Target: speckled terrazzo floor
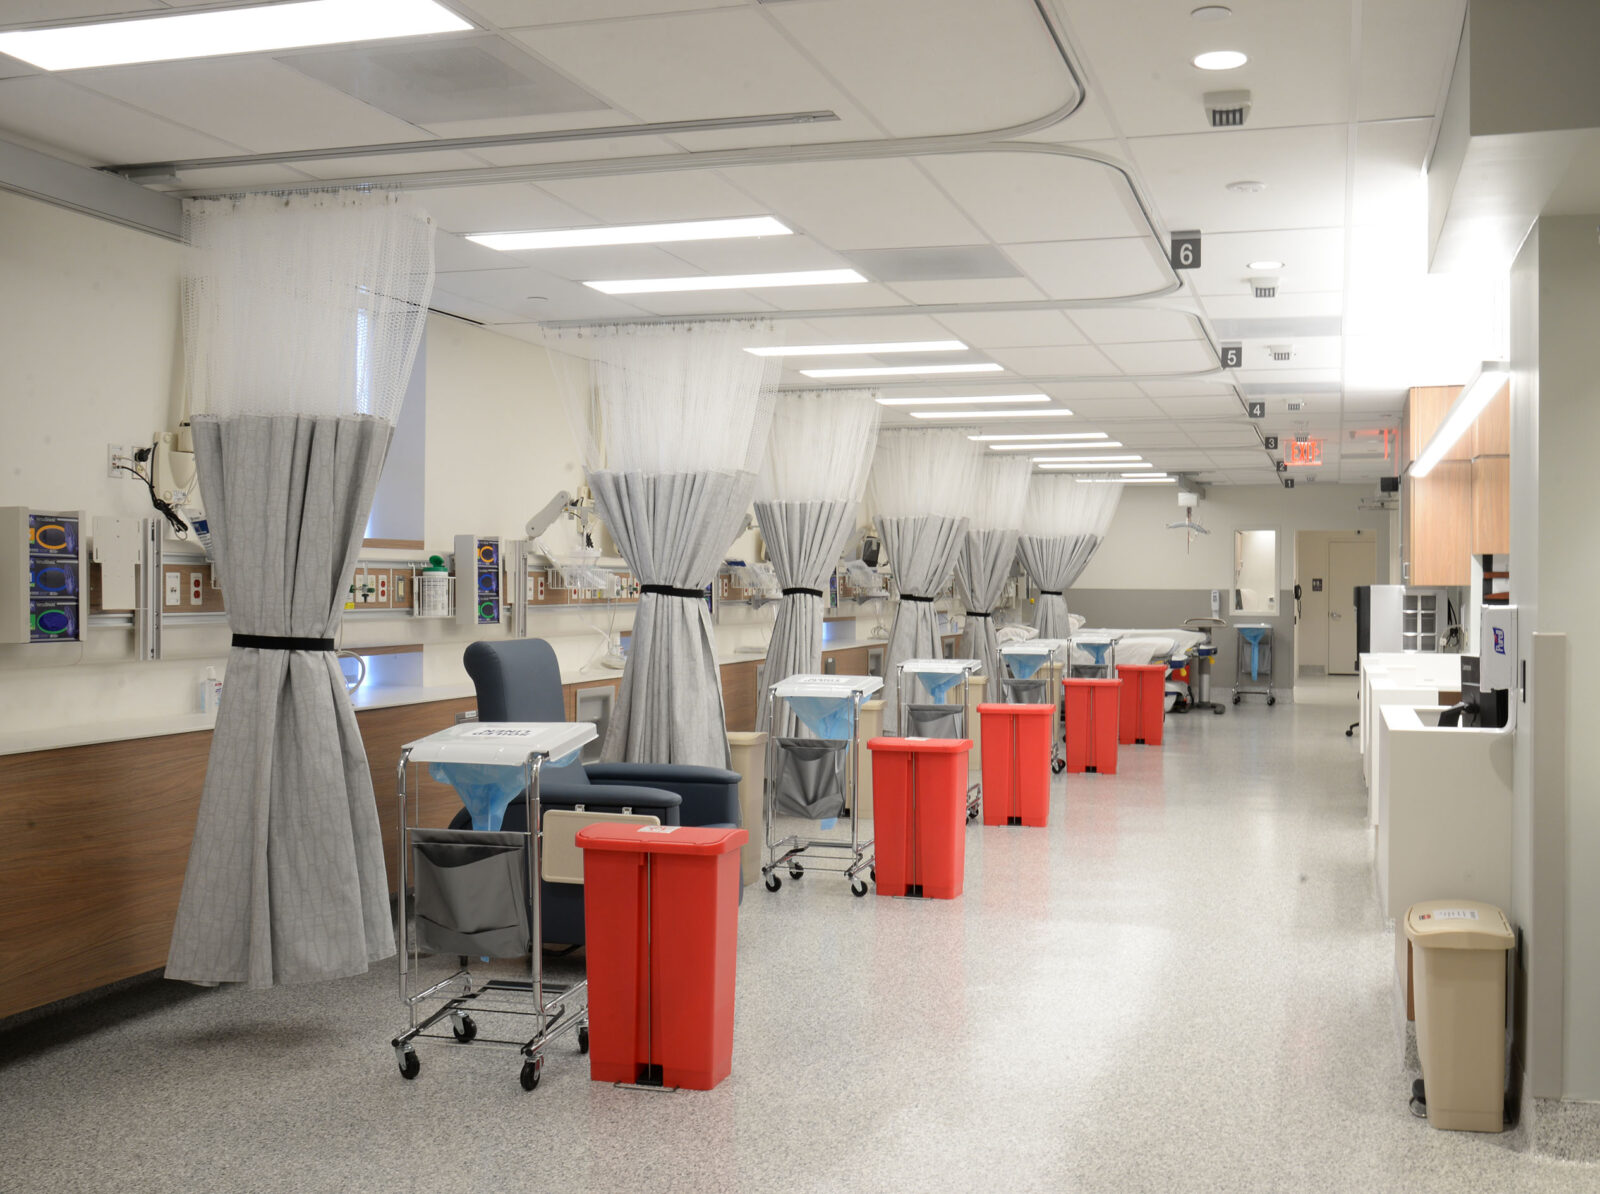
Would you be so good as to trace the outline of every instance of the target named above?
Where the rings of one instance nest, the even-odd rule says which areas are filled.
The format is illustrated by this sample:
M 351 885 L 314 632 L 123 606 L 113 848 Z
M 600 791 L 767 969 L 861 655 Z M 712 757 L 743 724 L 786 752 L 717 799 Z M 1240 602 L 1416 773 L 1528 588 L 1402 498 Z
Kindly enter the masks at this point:
M 1048 830 L 969 828 L 966 897 L 952 904 L 853 899 L 840 879 L 815 874 L 774 894 L 752 887 L 743 903 L 734 1074 L 714 1093 L 638 1094 L 591 1082 L 568 1037 L 555 1048 L 537 1093 L 520 1091 L 511 1054 L 433 1045 L 414 1084 L 399 1080 L 387 1042 L 402 1019 L 390 965 L 348 982 L 265 992 L 202 992 L 152 984 L 0 1034 L 0 1189 L 23 1191 L 317 1191 L 594 1190 L 1527 1191 L 1600 1189 L 1600 1169 L 1513 1153 L 1504 1139 L 1435 1132 L 1411 1115 L 1388 1007 L 1392 949 L 1371 894 L 1364 798 L 1346 704 L 1280 704 L 1171 719 L 1165 748 L 1125 748 L 1120 775 L 1059 780 Z

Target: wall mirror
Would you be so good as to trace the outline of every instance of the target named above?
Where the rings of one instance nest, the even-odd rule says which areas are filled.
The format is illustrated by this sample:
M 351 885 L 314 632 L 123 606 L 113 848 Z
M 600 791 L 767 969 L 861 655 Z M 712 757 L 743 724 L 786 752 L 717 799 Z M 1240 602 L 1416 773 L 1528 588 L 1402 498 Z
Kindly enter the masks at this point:
M 1247 529 L 1236 531 L 1234 545 L 1234 576 L 1230 609 L 1235 614 L 1277 615 L 1278 611 L 1278 585 L 1277 531 L 1273 529 Z

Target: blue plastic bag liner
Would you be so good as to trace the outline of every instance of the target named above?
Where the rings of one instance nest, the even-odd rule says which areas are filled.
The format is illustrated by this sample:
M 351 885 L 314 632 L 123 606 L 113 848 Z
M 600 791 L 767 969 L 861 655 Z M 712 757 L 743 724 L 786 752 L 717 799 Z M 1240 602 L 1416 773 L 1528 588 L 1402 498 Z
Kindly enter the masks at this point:
M 1015 652 L 1002 648 L 1001 655 L 1014 677 L 1018 679 L 1030 679 L 1051 659 L 1051 652 Z
M 1236 625 L 1236 628 L 1243 639 L 1250 644 L 1251 652 L 1251 676 L 1253 682 L 1259 679 L 1260 646 L 1262 641 L 1271 631 L 1271 625 Z
M 450 784 L 455 789 L 471 816 L 473 830 L 481 832 L 495 832 L 500 830 L 507 805 L 524 790 L 526 775 L 524 767 L 466 763 L 432 763 L 428 768 L 433 779 Z
M 806 728 L 820 739 L 844 739 L 853 736 L 853 713 L 854 701 L 852 697 L 806 696 L 793 696 L 786 698 L 788 705 Z
M 973 659 L 911 659 L 901 664 L 902 671 L 913 676 L 920 682 L 933 702 L 942 703 L 947 692 L 967 676 L 981 668 L 981 662 Z
M 1106 653 L 1114 644 L 1109 640 L 1103 641 L 1083 640 L 1073 639 L 1073 645 L 1087 652 L 1091 657 L 1096 666 L 1104 666 Z

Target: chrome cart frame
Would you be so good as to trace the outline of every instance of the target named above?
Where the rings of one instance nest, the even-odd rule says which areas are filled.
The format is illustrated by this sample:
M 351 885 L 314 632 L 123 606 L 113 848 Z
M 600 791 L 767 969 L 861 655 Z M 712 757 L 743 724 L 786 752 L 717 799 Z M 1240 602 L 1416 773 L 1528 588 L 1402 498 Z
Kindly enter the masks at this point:
M 1073 634 L 1068 637 L 1067 677 L 1080 678 L 1080 672 L 1098 671 L 1098 676 L 1089 676 L 1085 678 L 1115 678 L 1115 667 L 1116 645 L 1120 636 L 1090 632 Z M 1087 650 L 1088 644 L 1107 648 L 1099 662 L 1079 665 L 1072 662 L 1072 650 L 1078 648 Z
M 959 701 L 951 702 L 947 697 L 944 703 L 959 714 L 962 738 L 973 739 L 972 727 L 968 723 L 970 678 L 983 666 L 980 660 L 961 658 L 917 659 L 902 660 L 898 665 L 895 678 L 900 737 L 908 737 L 908 673 L 912 681 L 912 692 L 918 675 L 949 675 L 959 673 Z M 981 783 L 968 781 L 967 817 L 969 821 L 975 819 L 981 811 Z
M 1003 667 L 1010 669 L 1010 656 L 1046 656 L 1039 670 L 1046 670 L 1046 691 L 1053 709 L 1052 723 L 1051 772 L 1058 775 L 1065 767 L 1064 682 L 1069 662 L 1064 662 L 1061 657 L 1063 650 L 1070 661 L 1070 640 L 1046 639 L 1030 639 L 1000 645 L 1000 654 Z M 1023 679 L 1015 676 L 1002 678 L 1002 689 L 1005 679 Z
M 799 673 L 769 685 L 769 706 L 776 714 L 779 700 L 805 696 L 833 696 L 850 699 L 851 722 L 845 761 L 846 785 L 845 809 L 841 816 L 849 820 L 850 838 L 805 837 L 795 833 L 774 841 L 777 787 L 777 752 L 782 749 L 775 731 L 767 734 L 764 797 L 764 842 L 767 860 L 761 869 L 767 891 L 778 892 L 783 882 L 777 872 L 786 866 L 791 879 L 797 881 L 807 872 L 801 856 L 817 870 L 843 874 L 849 880 L 853 896 L 864 897 L 869 889 L 862 873 L 875 877 L 872 840 L 861 841 L 858 784 L 860 749 L 860 715 L 862 703 L 883 687 L 882 678 L 870 676 L 861 677 Z
M 402 746 L 397 772 L 399 815 L 398 969 L 400 998 L 409 1013 L 409 1027 L 390 1041 L 402 1078 L 416 1079 L 421 1066 L 413 1043 L 420 1038 L 516 1049 L 523 1059 L 519 1078 L 523 1090 L 532 1091 L 540 1083 L 544 1047 L 565 1033 L 576 1030 L 580 1054 L 588 1051 L 587 1005 L 568 1009 L 567 1002 L 586 992 L 587 980 L 563 988 L 544 982 L 540 881 L 542 857 L 541 769 L 553 757 L 564 757 L 596 736 L 592 723 L 483 723 L 468 721 Z M 407 786 L 408 767 L 434 762 L 485 764 L 524 768 L 528 830 L 510 835 L 522 839 L 531 943 L 528 980 L 492 979 L 476 983 L 463 956 L 456 972 L 419 990 L 412 990 L 421 975 L 420 937 L 412 925 L 412 856 L 414 831 L 435 828 L 419 825 L 421 781 Z M 528 1038 L 481 1038 L 472 1013 L 526 1016 L 535 1019 L 535 1032 Z M 429 1031 L 448 1017 L 451 1035 Z M 441 1002 L 430 1012 L 426 1006 L 433 999 Z
M 1274 628 L 1268 623 L 1248 624 L 1233 623 L 1236 634 L 1235 678 L 1232 690 L 1232 703 L 1238 705 L 1244 695 L 1266 695 L 1268 705 L 1275 705 L 1276 701 L 1273 673 L 1274 669 Z M 1247 647 L 1252 648 L 1248 654 L 1260 653 L 1265 659 L 1265 668 L 1257 666 L 1256 675 L 1245 682 L 1249 673 L 1246 665 Z M 1261 631 L 1261 637 L 1253 644 L 1244 631 Z M 1266 680 L 1262 684 L 1262 673 Z

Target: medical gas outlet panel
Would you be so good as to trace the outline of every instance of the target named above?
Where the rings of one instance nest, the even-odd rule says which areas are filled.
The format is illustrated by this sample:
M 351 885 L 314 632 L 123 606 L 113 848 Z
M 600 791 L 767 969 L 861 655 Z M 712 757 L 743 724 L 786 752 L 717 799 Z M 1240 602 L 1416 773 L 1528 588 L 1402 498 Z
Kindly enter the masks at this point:
M 0 507 L 0 644 L 82 642 L 88 611 L 86 520 L 83 512 L 56 512 L 17 507 Z
M 499 538 L 458 534 L 455 538 L 456 618 L 459 625 L 466 627 L 499 625 L 502 620 L 502 570 Z

